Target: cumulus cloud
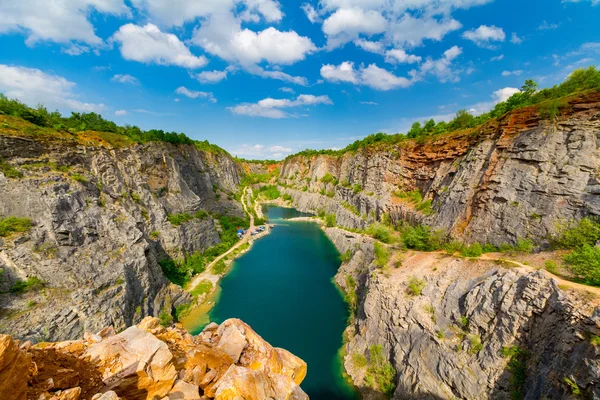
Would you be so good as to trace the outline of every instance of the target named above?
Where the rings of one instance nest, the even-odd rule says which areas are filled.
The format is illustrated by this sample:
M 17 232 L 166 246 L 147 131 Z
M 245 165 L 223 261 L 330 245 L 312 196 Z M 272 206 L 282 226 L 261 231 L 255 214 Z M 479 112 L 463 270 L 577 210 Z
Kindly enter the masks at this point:
M 281 158 L 286 155 L 292 153 L 292 148 L 285 146 L 280 145 L 268 146 L 257 144 L 254 145 L 242 144 L 239 148 L 232 150 L 231 153 L 236 156 L 241 156 L 246 158 L 261 159 L 276 159 Z
M 472 114 L 477 116 L 485 113 L 489 111 L 497 104 L 505 101 L 509 98 L 516 93 L 520 92 L 520 90 L 516 88 L 510 87 L 506 87 L 495 91 L 491 94 L 491 101 L 477 103 L 472 105 L 468 107 L 468 111 Z
M 301 7 L 304 12 L 305 12 L 306 16 L 310 22 L 314 24 L 314 23 L 322 21 L 318 13 L 312 5 L 308 3 L 304 3 Z
M 56 108 L 66 111 L 91 112 L 99 112 L 105 109 L 104 104 L 95 104 L 82 102 L 76 99 L 78 96 L 73 91 L 76 84 L 60 76 L 46 73 L 38 69 L 28 68 L 17 66 L 12 66 L 0 64 L 0 91 L 10 98 L 15 98 L 34 108 L 40 102 L 50 109 Z
M 384 48 L 384 44 L 382 42 L 376 41 L 371 41 L 364 39 L 358 39 L 354 41 L 354 44 L 359 47 L 366 51 L 379 54 L 379 53 L 383 53 Z
M 128 112 L 126 110 L 122 109 L 123 110 L 119 110 L 115 111 L 115 116 L 123 116 L 128 115 Z
M 332 105 L 333 103 L 329 97 L 325 95 L 320 96 L 308 95 L 300 95 L 293 99 L 280 99 L 268 98 L 261 100 L 257 103 L 246 103 L 227 108 L 234 114 L 241 115 L 278 119 L 293 117 L 297 117 L 299 115 L 289 113 L 283 109 L 305 106 L 312 106 L 321 104 Z
M 414 47 L 421 46 L 425 39 L 437 41 L 441 41 L 444 36 L 449 33 L 457 30 L 461 28 L 462 24 L 453 18 L 439 20 L 429 17 L 414 17 L 409 14 L 405 14 L 401 18 L 391 23 L 387 34 L 391 42 L 396 45 L 402 47 Z
M 115 74 L 111 79 L 111 81 L 125 84 L 140 85 L 140 83 L 138 79 L 128 74 Z
M 26 44 L 30 46 L 40 41 L 50 41 L 60 43 L 68 43 L 72 41 L 82 42 L 91 45 L 102 45 L 102 40 L 96 34 L 93 26 L 89 20 L 89 15 L 94 11 L 102 14 L 119 15 L 130 15 L 130 11 L 123 0 L 23 0 L 9 1 L 0 1 L 0 34 L 11 32 L 22 32 L 27 36 Z
M 200 83 L 211 84 L 217 83 L 227 78 L 228 73 L 226 70 L 222 71 L 214 70 L 212 71 L 204 71 L 195 75 L 195 77 Z
M 523 42 L 525 40 L 521 37 L 519 37 L 517 33 L 513 32 L 511 36 L 511 43 L 515 44 L 519 44 Z
M 164 33 L 155 25 L 151 24 L 147 24 L 143 27 L 132 24 L 127 24 L 120 27 L 118 31 L 112 36 L 112 40 L 119 43 L 121 54 L 125 59 L 149 64 L 170 65 L 193 69 L 202 67 L 208 63 L 207 59 L 203 56 L 194 56 L 181 40 L 173 34 L 168 33 Z
M 505 40 L 506 36 L 502 28 L 499 28 L 495 26 L 490 26 L 482 25 L 476 29 L 470 30 L 463 33 L 463 38 L 467 39 L 473 42 L 478 46 L 484 48 L 488 48 L 492 49 L 496 47 L 491 43 L 496 42 L 502 42 Z
M 354 68 L 354 63 L 352 62 L 346 61 L 337 66 L 331 64 L 323 65 L 320 71 L 321 76 L 325 79 L 332 82 L 343 82 L 358 83 L 358 77 L 357 73 Z
M 356 38 L 361 34 L 372 35 L 386 31 L 387 20 L 378 11 L 370 10 L 364 10 L 360 8 L 341 8 L 336 11 L 325 20 L 322 27 L 323 32 L 328 36 L 328 47 L 333 48 L 351 41 Z
M 394 63 L 406 63 L 410 64 L 419 62 L 423 59 L 421 57 L 406 53 L 406 51 L 401 49 L 391 49 L 393 50 L 388 50 L 385 54 L 387 62 Z
M 462 54 L 462 49 L 457 46 L 453 46 L 444 52 L 442 56 L 436 60 L 429 58 L 422 63 L 418 68 L 409 73 L 410 78 L 398 76 L 384 69 L 379 67 L 375 64 L 371 64 L 366 67 L 362 66 L 358 69 L 354 69 L 354 63 L 346 61 L 337 66 L 329 64 L 321 66 L 321 75 L 325 80 L 338 83 L 343 82 L 368 86 L 374 89 L 384 91 L 400 88 L 406 88 L 430 75 L 434 76 L 441 82 L 455 82 L 459 80 L 459 73 L 463 71 L 455 69 L 453 65 L 453 61 Z M 405 54 L 397 53 L 396 55 L 408 62 L 412 56 Z M 420 61 L 420 57 L 419 60 L 413 59 L 410 61 L 415 62 Z
M 176 88 L 175 94 L 176 93 L 185 96 L 192 99 L 203 98 L 208 99 L 210 102 L 215 103 L 218 101 L 214 98 L 213 93 L 209 92 L 205 92 L 197 91 L 190 90 L 183 86 Z

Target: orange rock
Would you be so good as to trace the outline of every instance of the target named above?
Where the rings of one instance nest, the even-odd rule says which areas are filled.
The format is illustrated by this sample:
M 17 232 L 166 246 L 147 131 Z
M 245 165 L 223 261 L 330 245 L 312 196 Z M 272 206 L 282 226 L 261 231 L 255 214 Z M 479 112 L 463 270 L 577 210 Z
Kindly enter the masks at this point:
M 29 371 L 31 364 L 31 356 L 19 349 L 18 343 L 9 336 L 5 335 L 0 335 L 0 399 L 7 399 L 22 400 L 26 399 L 27 393 L 27 385 L 29 377 Z

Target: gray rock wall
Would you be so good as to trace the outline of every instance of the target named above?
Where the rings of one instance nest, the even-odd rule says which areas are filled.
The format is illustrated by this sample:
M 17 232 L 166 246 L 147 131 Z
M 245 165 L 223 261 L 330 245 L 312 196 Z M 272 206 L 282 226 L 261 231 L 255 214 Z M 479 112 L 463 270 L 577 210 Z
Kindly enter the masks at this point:
M 239 188 L 240 172 L 237 164 L 229 155 L 197 151 L 193 146 L 153 143 L 118 149 L 92 148 L 67 143 L 34 141 L 0 136 L 0 157 L 23 172 L 24 178 L 8 179 L 0 172 L 0 215 L 31 218 L 34 225 L 29 233 L 0 239 L 0 267 L 3 271 L 0 288 L 5 294 L 0 295 L 0 332 L 36 340 L 62 340 L 80 337 L 84 331 L 97 331 L 105 326 L 114 325 L 119 330 L 138 322 L 146 315 L 158 316 L 162 312 L 169 313 L 189 297 L 180 288 L 169 283 L 163 275 L 158 259 L 175 258 L 206 249 L 220 242 L 218 227 L 211 217 L 199 218 L 176 227 L 167 220 L 167 215 L 187 212 L 193 215 L 196 211 L 243 216 L 243 209 L 231 194 Z M 25 280 L 30 277 L 38 277 L 46 283 L 45 290 L 19 295 L 6 293 L 16 280 Z

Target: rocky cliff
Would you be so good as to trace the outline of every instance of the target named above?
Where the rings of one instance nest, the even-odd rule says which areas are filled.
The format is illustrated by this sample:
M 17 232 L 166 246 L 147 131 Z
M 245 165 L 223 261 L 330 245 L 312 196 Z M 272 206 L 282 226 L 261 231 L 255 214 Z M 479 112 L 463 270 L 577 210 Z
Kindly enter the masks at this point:
M 497 245 L 516 242 L 518 238 L 530 238 L 542 241 L 553 231 L 558 220 L 578 219 L 586 215 L 600 216 L 600 92 L 591 92 L 570 98 L 558 116 L 551 120 L 542 118 L 536 107 L 519 109 L 477 128 L 419 142 L 407 141 L 392 145 L 375 145 L 339 155 L 296 156 L 286 160 L 281 167 L 280 184 L 302 211 L 323 211 L 336 214 L 339 225 L 351 228 L 360 228 L 388 213 L 393 221 L 404 220 L 440 228 L 468 241 L 488 242 Z M 409 193 L 419 190 L 424 200 L 416 202 L 395 193 Z M 433 203 L 430 210 L 426 202 Z
M 240 180 L 240 167 L 227 153 L 199 150 L 191 145 L 174 145 L 162 142 L 139 145 L 112 146 L 100 139 L 89 134 L 55 138 L 0 135 L 0 160 L 18 174 L 9 177 L 0 172 L 0 216 L 29 218 L 34 226 L 28 232 L 0 238 L 0 302 L 0 331 L 20 338 L 38 340 L 61 340 L 79 338 L 85 330 L 94 331 L 113 324 L 118 331 L 138 322 L 145 316 L 170 315 L 176 305 L 186 301 L 187 294 L 166 280 L 158 263 L 160 259 L 178 257 L 205 249 L 220 242 L 218 223 L 209 215 L 222 214 L 244 216 L 240 203 L 234 200 Z M 8 293 L 14 283 L 32 278 L 43 281 L 44 289 L 23 294 Z M 175 225 L 168 221 L 168 216 L 184 213 L 196 218 Z
M 0 334 L 0 398 L 16 400 L 158 400 L 201 400 L 205 399 L 228 400 L 238 399 L 255 400 L 271 399 L 280 400 L 309 400 L 299 385 L 306 375 L 307 366 L 302 360 L 283 349 L 274 348 L 240 320 L 230 319 L 220 325 L 210 324 L 195 338 L 179 326 L 163 328 L 157 318 L 148 318 L 116 335 L 113 327 L 106 328 L 95 334 L 87 332 L 83 339 L 66 342 L 32 344 L 28 341 L 20 345 L 9 336 Z
M 376 373 L 370 369 L 373 346 L 382 346 L 383 355 L 395 370 L 393 399 L 512 399 L 557 399 L 576 398 L 577 392 L 586 398 L 600 398 L 600 348 L 595 340 L 600 334 L 600 299 L 588 293 L 561 290 L 554 281 L 543 273 L 490 261 L 474 261 L 437 253 L 394 253 L 390 265 L 401 261 L 402 267 L 383 271 L 373 264 L 373 239 L 335 228 L 327 228 L 326 233 L 341 252 L 351 251 L 353 257 L 339 269 L 336 280 L 344 290 L 358 293 L 356 316 L 347 331 L 349 339 L 344 365 L 366 399 L 380 398 L 370 383 Z M 420 292 L 409 287 L 414 281 L 422 288 Z M 356 362 L 365 356 L 367 363 Z

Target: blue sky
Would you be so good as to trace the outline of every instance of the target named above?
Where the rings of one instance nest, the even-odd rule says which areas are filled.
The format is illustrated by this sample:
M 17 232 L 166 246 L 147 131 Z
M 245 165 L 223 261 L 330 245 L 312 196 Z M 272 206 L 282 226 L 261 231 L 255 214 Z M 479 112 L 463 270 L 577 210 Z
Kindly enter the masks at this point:
M 0 92 L 35 106 L 38 102 L 65 113 L 73 111 L 95 111 L 116 122 L 185 133 L 190 137 L 215 143 L 244 158 L 279 158 L 306 148 L 340 148 L 373 132 L 405 132 L 414 120 L 448 119 L 461 108 L 480 114 L 516 91 L 525 79 L 534 78 L 544 87 L 560 82 L 574 68 L 598 64 L 600 57 L 600 0 L 309 0 L 133 0 L 0 0 Z

